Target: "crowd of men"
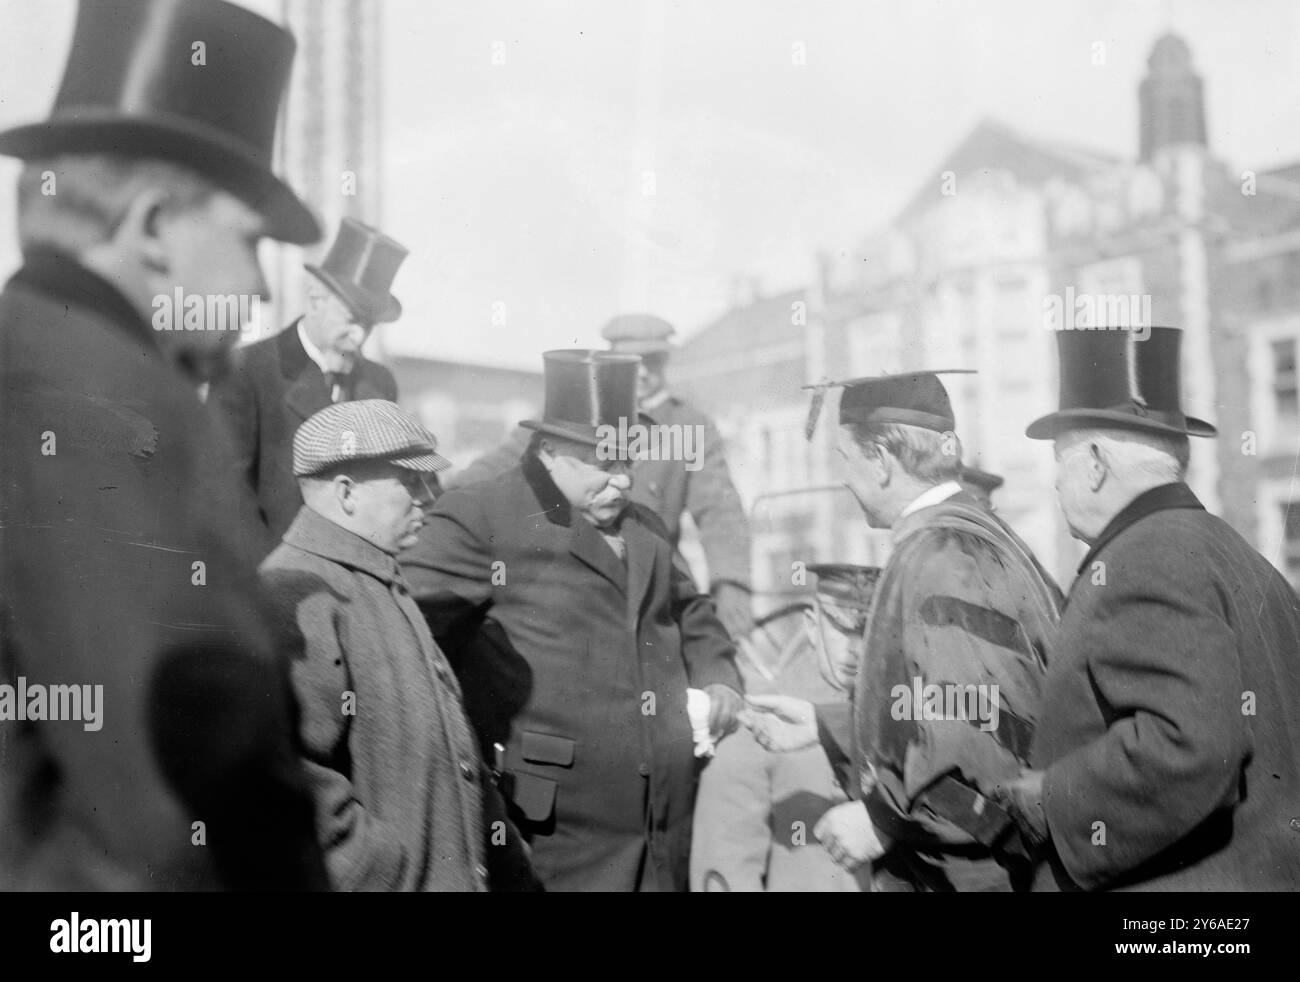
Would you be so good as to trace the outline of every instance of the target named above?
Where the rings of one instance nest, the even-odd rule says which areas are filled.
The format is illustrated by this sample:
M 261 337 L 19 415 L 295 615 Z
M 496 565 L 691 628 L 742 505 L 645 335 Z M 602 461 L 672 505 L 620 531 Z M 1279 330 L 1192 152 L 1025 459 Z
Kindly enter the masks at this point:
M 1198 501 L 1185 482 L 1189 439 L 1216 433 L 1180 408 L 1178 329 L 1059 333 L 1060 409 L 1028 425 L 1028 438 L 1054 441 L 1061 511 L 1088 551 L 1066 596 L 987 500 L 998 479 L 961 466 L 960 429 L 939 372 L 920 370 L 816 385 L 815 407 L 835 388 L 838 462 L 868 526 L 892 530 L 892 553 L 882 570 L 835 562 L 811 567 L 812 591 L 754 621 L 746 521 L 716 428 L 667 387 L 672 325 L 648 314 L 618 315 L 603 330 L 611 349 L 546 351 L 544 410 L 444 490 L 436 437 L 400 406 L 392 374 L 360 353 L 371 328 L 403 313 L 391 290 L 407 250 L 377 229 L 346 218 L 320 265 L 308 265 L 302 316 L 271 338 L 235 350 L 232 332 L 153 330 L 154 297 L 267 293 L 255 251 L 260 238 L 310 245 L 322 232 L 310 209 L 267 166 L 295 45 L 284 29 L 221 0 L 126 0 L 81 5 L 67 69 L 49 120 L 0 133 L 0 151 L 20 158 L 18 232 L 25 261 L 0 296 L 0 770 L 0 890 L 229 889 L 476 891 L 1297 889 L 1300 876 L 1300 601 L 1279 573 Z M 100 726 L 14 706 L 14 692 L 103 684 Z M 701 465 L 637 454 L 634 427 L 698 427 Z M 678 548 L 684 513 L 698 526 L 709 574 L 702 590 Z M 202 71 L 188 56 L 195 37 L 207 44 Z

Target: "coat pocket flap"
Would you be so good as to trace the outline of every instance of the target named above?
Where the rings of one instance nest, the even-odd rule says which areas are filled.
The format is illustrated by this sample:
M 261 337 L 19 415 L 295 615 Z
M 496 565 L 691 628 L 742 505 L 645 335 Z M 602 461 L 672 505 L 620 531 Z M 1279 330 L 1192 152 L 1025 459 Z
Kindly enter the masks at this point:
M 521 756 L 526 762 L 557 765 L 567 767 L 572 766 L 576 741 L 563 737 L 526 731 L 521 734 Z
M 518 772 L 512 775 L 511 797 L 515 805 L 529 821 L 542 823 L 549 819 L 553 811 L 557 788 L 556 781 L 522 772 Z

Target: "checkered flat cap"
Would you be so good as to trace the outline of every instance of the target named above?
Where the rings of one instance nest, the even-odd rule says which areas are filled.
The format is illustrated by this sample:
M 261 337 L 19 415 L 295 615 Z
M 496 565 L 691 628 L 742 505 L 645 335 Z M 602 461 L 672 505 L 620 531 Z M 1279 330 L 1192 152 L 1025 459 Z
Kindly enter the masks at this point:
M 293 443 L 293 474 L 300 477 L 319 473 L 338 464 L 353 460 L 386 460 L 397 466 L 420 472 L 439 472 L 450 468 L 450 462 L 437 453 L 436 437 L 396 404 L 385 400 L 358 400 L 334 404 L 314 414 L 297 429 Z

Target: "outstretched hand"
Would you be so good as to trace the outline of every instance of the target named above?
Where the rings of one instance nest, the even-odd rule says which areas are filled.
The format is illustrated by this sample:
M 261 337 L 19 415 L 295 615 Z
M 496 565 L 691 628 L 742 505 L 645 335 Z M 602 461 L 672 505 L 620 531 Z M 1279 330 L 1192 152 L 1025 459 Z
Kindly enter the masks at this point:
M 819 741 L 814 705 L 808 701 L 785 695 L 750 695 L 739 719 L 753 734 L 757 742 L 766 749 L 778 752 L 792 752 L 816 745 Z

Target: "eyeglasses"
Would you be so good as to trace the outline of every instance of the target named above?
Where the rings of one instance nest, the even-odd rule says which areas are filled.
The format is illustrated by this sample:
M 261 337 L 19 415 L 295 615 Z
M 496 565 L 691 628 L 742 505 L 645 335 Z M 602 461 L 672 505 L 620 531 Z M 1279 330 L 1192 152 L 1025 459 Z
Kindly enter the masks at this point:
M 396 468 L 396 475 L 397 479 L 416 502 L 434 502 L 441 492 L 441 487 L 436 477 L 432 477 L 433 486 L 431 486 L 425 474 L 403 468 Z

